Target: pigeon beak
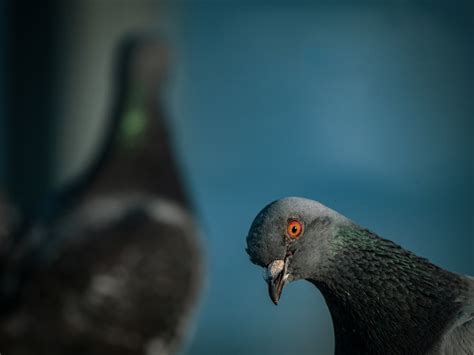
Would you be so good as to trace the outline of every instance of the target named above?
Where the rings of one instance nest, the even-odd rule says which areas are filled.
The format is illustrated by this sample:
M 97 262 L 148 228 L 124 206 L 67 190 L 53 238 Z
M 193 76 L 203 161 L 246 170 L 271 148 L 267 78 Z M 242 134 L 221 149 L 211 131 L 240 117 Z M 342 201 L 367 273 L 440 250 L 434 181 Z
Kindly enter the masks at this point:
M 270 297 L 273 303 L 277 305 L 279 300 L 285 283 L 288 277 L 287 270 L 287 264 L 286 260 L 276 260 L 268 265 L 267 269 L 266 280 L 268 284 L 268 288 Z

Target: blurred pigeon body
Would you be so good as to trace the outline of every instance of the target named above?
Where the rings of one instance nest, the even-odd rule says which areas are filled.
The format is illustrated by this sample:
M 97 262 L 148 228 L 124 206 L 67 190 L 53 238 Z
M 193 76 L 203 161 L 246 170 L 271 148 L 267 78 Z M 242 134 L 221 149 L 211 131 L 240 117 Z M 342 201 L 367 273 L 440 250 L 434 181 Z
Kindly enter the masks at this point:
M 271 299 L 277 304 L 285 283 L 300 279 L 305 279 L 317 286 L 327 302 L 333 321 L 335 336 L 336 354 L 457 354 L 474 354 L 474 279 L 447 271 L 356 224 L 338 213 L 315 201 L 301 198 L 286 198 L 274 202 L 263 209 L 254 220 L 247 237 L 247 250 L 252 262 L 267 269 L 267 279 Z M 286 229 L 295 220 L 302 225 L 302 231 Z
M 120 50 L 116 98 L 104 147 L 92 166 L 81 177 L 48 203 L 38 222 L 32 223 L 17 234 L 14 245 L 8 254 L 8 261 L 1 271 L 4 294 L 15 294 L 16 307 L 2 310 L 7 314 L 0 323 L 0 352 L 11 355 L 38 354 L 167 354 L 177 352 L 187 330 L 188 321 L 194 309 L 201 284 L 202 258 L 197 238 L 198 234 L 175 162 L 163 117 L 157 106 L 157 93 L 163 72 L 163 44 L 152 37 L 127 40 Z

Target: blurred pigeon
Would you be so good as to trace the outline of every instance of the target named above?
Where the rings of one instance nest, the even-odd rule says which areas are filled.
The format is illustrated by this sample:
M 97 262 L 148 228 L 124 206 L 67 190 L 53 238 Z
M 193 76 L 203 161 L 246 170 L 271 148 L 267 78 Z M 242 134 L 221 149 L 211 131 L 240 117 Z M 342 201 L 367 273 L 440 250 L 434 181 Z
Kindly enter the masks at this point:
M 78 180 L 48 202 L 39 220 L 25 225 L 14 234 L 14 241 L 0 276 L 1 288 L 8 296 L 15 295 L 15 308 L 8 302 L 2 305 L 3 317 L 0 322 L 0 351 L 7 355 L 41 354 L 170 354 L 178 350 L 188 329 L 189 320 L 196 305 L 201 284 L 202 258 L 197 229 L 176 165 L 163 116 L 158 104 L 158 91 L 163 80 L 166 53 L 162 41 L 154 37 L 134 37 L 126 39 L 119 50 L 115 101 L 104 146 L 97 159 Z
M 318 287 L 327 302 L 333 321 L 337 354 L 474 354 L 474 279 L 447 271 L 354 223 L 338 213 L 315 201 L 302 198 L 285 198 L 274 202 L 265 207 L 254 220 L 247 237 L 247 250 L 252 262 L 267 269 L 266 277 L 272 301 L 277 304 L 285 284 L 295 280 L 304 279 Z

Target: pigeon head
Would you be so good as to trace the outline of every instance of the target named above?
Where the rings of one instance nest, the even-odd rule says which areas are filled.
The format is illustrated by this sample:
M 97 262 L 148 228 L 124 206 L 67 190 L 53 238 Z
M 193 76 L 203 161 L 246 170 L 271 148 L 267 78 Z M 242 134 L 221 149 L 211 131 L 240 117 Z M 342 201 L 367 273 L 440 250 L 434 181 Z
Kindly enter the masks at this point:
M 336 212 L 317 202 L 308 199 L 293 197 L 288 197 L 273 202 L 266 206 L 257 216 L 252 224 L 247 237 L 247 251 L 253 263 L 265 268 L 270 297 L 274 303 L 278 304 L 284 285 L 289 282 L 301 279 L 309 279 L 316 280 L 322 276 L 328 267 L 327 257 L 331 254 L 329 249 L 332 232 L 338 224 L 349 222 L 346 218 Z

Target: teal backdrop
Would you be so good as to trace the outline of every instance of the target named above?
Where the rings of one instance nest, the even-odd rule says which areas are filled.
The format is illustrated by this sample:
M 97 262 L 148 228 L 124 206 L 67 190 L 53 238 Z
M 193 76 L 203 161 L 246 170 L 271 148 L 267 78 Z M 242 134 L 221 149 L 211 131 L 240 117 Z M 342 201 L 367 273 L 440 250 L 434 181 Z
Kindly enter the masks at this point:
M 474 156 L 474 12 L 472 1 L 374 1 L 356 2 L 240 1 L 170 1 L 167 21 L 157 15 L 156 28 L 163 28 L 175 53 L 166 100 L 175 146 L 201 222 L 208 259 L 207 287 L 186 355 L 333 354 L 332 320 L 321 294 L 311 285 L 302 281 L 287 286 L 278 308 L 269 299 L 261 270 L 250 263 L 245 252 L 245 238 L 253 218 L 267 203 L 284 196 L 304 196 L 322 202 L 382 236 L 386 237 L 450 270 L 474 275 L 473 174 Z M 0 176 L 2 184 L 7 180 L 28 203 L 51 175 L 52 149 L 64 149 L 50 143 L 55 132 L 52 113 L 63 97 L 49 85 L 28 89 L 40 106 L 16 105 L 5 85 L 0 85 Z M 61 78 L 61 51 L 51 37 L 61 34 L 47 26 L 57 20 L 50 12 L 46 20 L 34 13 L 27 15 L 50 30 L 27 31 L 32 38 L 43 38 L 47 44 L 36 43 L 31 63 L 52 73 L 37 69 L 35 78 Z M 12 77 L 7 66 L 5 46 L 0 46 L 0 78 Z M 74 27 L 71 21 L 70 33 L 83 33 L 83 41 L 105 41 L 108 35 L 87 37 L 87 29 Z M 7 112 L 32 112 L 22 123 L 12 121 Z M 103 14 L 112 14 L 115 4 L 97 1 Z M 0 40 L 6 44 L 4 13 L 0 11 Z M 91 141 L 83 129 L 76 129 L 80 144 Z M 23 168 L 20 179 L 15 176 L 14 166 Z M 18 45 L 18 53 L 30 52 L 28 48 Z M 22 91 L 15 79 L 8 84 Z M 21 160 L 23 146 L 29 159 Z M 31 58 L 20 55 L 26 66 Z M 98 29 L 102 22 L 91 16 Z M 8 127 L 14 127 L 14 135 L 8 135 Z M 9 21 L 9 28 L 22 27 Z M 76 9 L 86 3 L 75 1 Z M 50 0 L 52 8 L 61 3 Z M 93 53 L 80 58 L 95 58 Z

